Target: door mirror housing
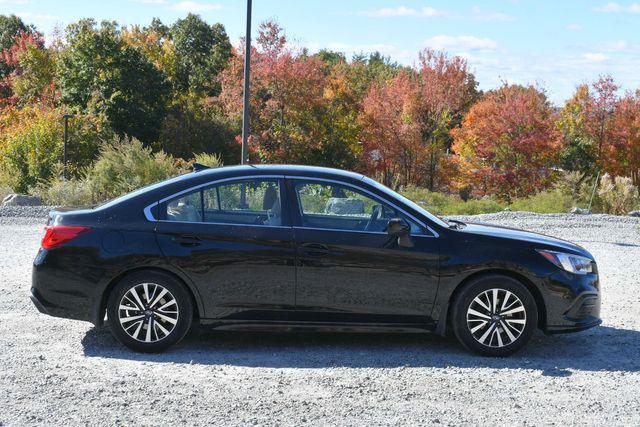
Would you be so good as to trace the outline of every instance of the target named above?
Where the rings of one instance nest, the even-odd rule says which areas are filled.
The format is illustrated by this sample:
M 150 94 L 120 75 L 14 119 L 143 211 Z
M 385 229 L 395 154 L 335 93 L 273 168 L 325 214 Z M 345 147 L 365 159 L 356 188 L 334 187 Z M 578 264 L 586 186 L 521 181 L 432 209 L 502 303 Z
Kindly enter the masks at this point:
M 398 245 L 402 247 L 413 247 L 413 243 L 410 237 L 411 228 L 409 224 L 403 219 L 399 218 L 395 218 L 388 221 L 387 226 L 387 231 L 389 235 L 393 237 L 397 237 Z

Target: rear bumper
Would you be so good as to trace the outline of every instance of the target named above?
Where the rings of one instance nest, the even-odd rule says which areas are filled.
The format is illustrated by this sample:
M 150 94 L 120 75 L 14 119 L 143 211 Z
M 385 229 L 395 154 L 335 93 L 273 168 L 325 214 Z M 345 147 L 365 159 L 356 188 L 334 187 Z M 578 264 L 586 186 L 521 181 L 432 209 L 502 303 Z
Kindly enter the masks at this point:
M 32 288 L 31 289 L 30 294 L 30 298 L 33 304 L 35 305 L 39 312 L 49 315 L 49 311 L 41 300 L 36 289 Z
M 91 315 L 96 305 L 97 298 L 92 292 L 96 286 L 81 275 L 90 269 L 77 264 L 68 267 L 57 262 L 47 262 L 47 252 L 41 250 L 34 262 L 32 272 L 32 283 L 30 293 L 30 298 L 32 302 L 40 312 L 51 316 L 79 320 L 88 321 L 95 323 Z

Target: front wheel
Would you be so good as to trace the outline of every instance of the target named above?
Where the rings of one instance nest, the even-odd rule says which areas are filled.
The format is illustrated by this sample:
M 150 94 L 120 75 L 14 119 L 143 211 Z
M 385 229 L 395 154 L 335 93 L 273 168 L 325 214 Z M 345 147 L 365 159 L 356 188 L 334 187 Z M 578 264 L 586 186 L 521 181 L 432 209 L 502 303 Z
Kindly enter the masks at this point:
M 192 322 L 193 308 L 191 298 L 183 285 L 171 276 L 159 272 L 141 271 L 126 277 L 115 286 L 109 297 L 107 309 L 108 322 L 113 334 L 122 344 L 138 352 L 160 352 L 179 342 L 188 332 Z
M 455 334 L 460 342 L 469 350 L 482 355 L 498 357 L 509 355 L 519 350 L 528 342 L 537 326 L 538 320 L 537 308 L 534 298 L 524 285 L 511 277 L 499 275 L 492 275 L 479 278 L 464 287 L 453 303 L 453 326 Z

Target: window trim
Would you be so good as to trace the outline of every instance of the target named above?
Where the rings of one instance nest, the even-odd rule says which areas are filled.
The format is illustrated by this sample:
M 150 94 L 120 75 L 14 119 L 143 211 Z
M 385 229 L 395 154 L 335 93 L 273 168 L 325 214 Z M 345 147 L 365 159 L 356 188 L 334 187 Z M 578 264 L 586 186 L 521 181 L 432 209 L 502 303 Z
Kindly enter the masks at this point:
M 286 194 L 286 181 L 289 180 L 324 182 L 341 185 L 353 188 L 389 205 L 401 212 L 416 222 L 431 234 L 412 235 L 412 237 L 419 237 L 438 238 L 440 235 L 430 226 L 420 219 L 400 207 L 388 199 L 360 186 L 343 181 L 340 181 L 329 178 L 310 177 L 297 175 L 267 175 L 250 175 L 222 178 L 187 188 L 157 201 L 145 207 L 143 211 L 146 219 L 152 222 L 174 223 L 187 224 L 200 224 L 234 226 L 263 227 L 285 229 L 306 229 L 324 231 L 330 231 L 351 232 L 373 234 L 388 234 L 383 232 L 352 230 L 332 229 L 297 226 L 292 224 L 288 226 L 280 225 L 247 224 L 229 223 L 177 221 L 155 219 L 151 211 L 152 209 L 167 201 L 175 198 L 179 196 L 205 187 L 232 181 L 240 181 L 259 178 L 285 180 L 285 186 L 280 186 L 280 191 L 282 196 L 283 190 Z M 284 200 L 281 196 L 281 203 L 289 202 L 285 209 L 291 209 L 291 203 L 288 196 Z M 284 212 L 285 207 L 283 204 L 282 208 Z M 295 192 L 295 181 L 293 191 Z M 298 205 L 297 199 L 295 202 Z
M 248 176 L 238 176 L 223 178 L 194 186 L 178 192 L 163 198 L 158 201 L 151 204 L 144 208 L 144 214 L 147 220 L 154 222 L 181 224 L 198 224 L 217 225 L 238 226 L 261 227 L 265 227 L 285 229 L 291 229 L 293 226 L 278 225 L 256 224 L 227 223 L 204 221 L 205 220 L 196 222 L 192 221 L 175 221 L 163 219 L 156 219 L 151 212 L 152 209 L 170 200 L 172 200 L 182 195 L 190 193 L 203 188 L 220 184 L 227 182 L 238 181 L 244 181 L 258 178 L 262 178 L 266 180 L 277 180 L 279 190 L 282 196 L 285 175 L 250 175 Z M 281 203 L 284 203 L 281 196 Z M 218 204 L 220 207 L 220 202 L 218 199 Z

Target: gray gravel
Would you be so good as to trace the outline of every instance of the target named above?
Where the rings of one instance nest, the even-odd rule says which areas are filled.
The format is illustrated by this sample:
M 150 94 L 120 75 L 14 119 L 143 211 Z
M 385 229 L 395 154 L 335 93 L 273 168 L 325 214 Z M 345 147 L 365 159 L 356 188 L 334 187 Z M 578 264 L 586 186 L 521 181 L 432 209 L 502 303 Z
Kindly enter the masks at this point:
M 96 329 L 87 323 L 52 318 L 38 313 L 28 299 L 30 267 L 42 234 L 42 219 L 8 217 L 0 211 L 0 365 L 0 425 L 92 425 L 175 424 L 198 425 L 220 423 L 227 425 L 266 424 L 301 425 L 463 424 L 540 425 L 640 425 L 640 247 L 640 219 L 597 215 L 585 216 L 506 213 L 473 217 L 474 221 L 493 222 L 551 234 L 580 243 L 596 256 L 602 276 L 604 325 L 582 333 L 547 337 L 537 334 L 525 350 L 508 359 L 487 359 L 468 354 L 454 341 L 426 335 L 302 335 L 199 332 L 165 354 L 155 355 L 133 354 L 119 345 L 104 328 Z

